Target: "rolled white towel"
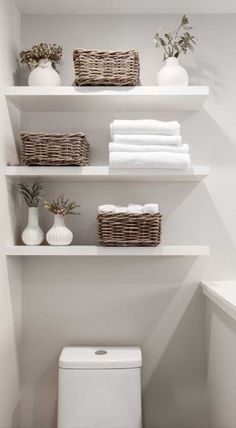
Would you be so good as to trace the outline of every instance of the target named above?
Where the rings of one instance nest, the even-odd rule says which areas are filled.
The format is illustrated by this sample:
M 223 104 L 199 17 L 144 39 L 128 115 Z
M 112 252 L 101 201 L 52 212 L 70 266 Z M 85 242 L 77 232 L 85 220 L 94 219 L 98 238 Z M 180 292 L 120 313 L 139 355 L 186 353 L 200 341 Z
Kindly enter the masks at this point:
M 113 136 L 112 134 L 112 139 L 115 143 L 124 144 L 145 145 L 171 145 L 178 146 L 182 144 L 182 137 L 179 135 L 141 135 L 143 134 L 137 135 L 130 135 L 114 134 Z
M 111 168 L 153 168 L 160 169 L 158 168 L 175 169 L 187 169 L 190 165 L 190 157 L 188 153 L 180 153 L 158 152 L 137 153 L 135 152 L 130 153 L 118 152 L 111 152 L 109 155 L 109 162 Z
M 150 119 L 145 119 L 143 120 L 115 120 L 111 123 L 110 127 L 111 137 L 115 134 L 137 134 L 172 135 L 180 135 L 180 126 L 179 122 L 175 121 L 164 122 L 162 121 Z
M 115 205 L 111 205 L 107 204 L 108 205 L 100 205 L 98 208 L 98 212 L 101 214 L 111 212 L 115 213 L 116 211 L 116 207 Z
M 128 204 L 127 212 L 129 213 L 138 214 L 142 214 L 143 210 L 143 206 L 142 205 L 134 204 Z
M 148 203 L 150 204 L 145 204 L 143 207 L 143 213 L 146 213 L 155 214 L 159 213 L 159 208 L 158 204 L 154 203 Z
M 189 145 L 185 144 L 178 146 L 173 146 L 165 145 L 167 146 L 159 145 L 138 145 L 130 144 L 124 145 L 126 144 L 120 144 L 112 142 L 113 143 L 109 143 L 109 152 L 161 152 L 182 153 L 189 153 Z
M 128 211 L 128 207 L 122 206 L 116 206 L 116 213 L 127 213 Z

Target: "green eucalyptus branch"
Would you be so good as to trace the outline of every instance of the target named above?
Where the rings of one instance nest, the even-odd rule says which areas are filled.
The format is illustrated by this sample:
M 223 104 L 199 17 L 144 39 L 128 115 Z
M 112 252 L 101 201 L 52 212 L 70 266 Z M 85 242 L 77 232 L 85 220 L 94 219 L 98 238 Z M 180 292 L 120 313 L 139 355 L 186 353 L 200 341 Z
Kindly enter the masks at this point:
M 172 32 L 167 32 L 163 34 L 161 33 L 161 29 L 155 34 L 154 38 L 154 42 L 157 48 L 160 47 L 164 50 L 164 54 L 163 61 L 170 57 L 174 57 L 178 58 L 181 53 L 186 54 L 190 51 L 194 51 L 194 46 L 196 43 L 196 39 L 194 35 L 191 35 L 190 31 L 193 29 L 189 25 L 189 21 L 186 15 L 183 15 L 180 24 L 176 30 Z

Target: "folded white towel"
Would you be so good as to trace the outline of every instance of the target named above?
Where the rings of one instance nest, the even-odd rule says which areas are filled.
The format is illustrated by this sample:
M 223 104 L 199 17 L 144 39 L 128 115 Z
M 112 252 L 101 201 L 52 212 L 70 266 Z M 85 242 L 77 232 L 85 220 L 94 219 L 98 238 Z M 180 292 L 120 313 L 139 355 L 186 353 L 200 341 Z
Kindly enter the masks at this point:
M 159 208 L 158 204 L 150 203 L 149 204 L 145 204 L 143 207 L 143 213 L 147 213 L 154 214 L 159 213 Z
M 133 144 L 129 145 L 114 143 L 109 143 L 109 152 L 161 152 L 182 153 L 189 153 L 189 145 L 185 144 L 178 146 L 171 146 L 165 145 L 167 146 L 157 145 L 135 145 Z
M 128 204 L 127 212 L 130 213 L 138 214 L 142 214 L 143 210 L 143 206 L 142 205 L 134 204 Z
M 145 135 L 139 134 L 141 135 L 133 134 L 129 135 L 123 134 L 125 135 L 119 134 L 115 134 L 112 136 L 112 140 L 116 143 L 122 144 L 147 145 L 172 145 L 177 146 L 182 144 L 182 137 L 179 135 Z
M 165 122 L 151 119 L 145 119 L 143 120 L 115 120 L 111 123 L 110 127 L 111 137 L 115 134 L 142 134 L 175 135 L 180 135 L 180 124 L 176 121 Z
M 108 205 L 100 205 L 98 208 L 98 212 L 101 214 L 111 212 L 115 213 L 116 211 L 116 207 L 115 205 L 111 205 L 107 204 Z
M 137 153 L 135 152 L 130 153 L 118 152 L 111 152 L 109 155 L 109 159 L 110 167 L 115 168 L 151 168 L 182 169 L 187 169 L 190 165 L 190 157 L 188 153 L 180 153 L 158 152 Z

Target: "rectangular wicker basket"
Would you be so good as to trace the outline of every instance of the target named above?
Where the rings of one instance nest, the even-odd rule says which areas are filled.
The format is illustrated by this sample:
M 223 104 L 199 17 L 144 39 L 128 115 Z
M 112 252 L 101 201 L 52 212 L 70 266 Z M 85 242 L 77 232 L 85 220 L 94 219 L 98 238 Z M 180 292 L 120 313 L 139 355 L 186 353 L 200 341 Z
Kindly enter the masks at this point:
M 89 146 L 85 134 L 81 133 L 68 134 L 46 133 L 28 133 L 24 132 L 21 133 L 22 153 L 22 162 L 27 165 L 54 166 L 84 166 L 89 165 Z
M 139 73 L 140 69 L 138 52 L 134 50 L 124 51 L 101 51 L 77 49 L 73 53 L 73 57 L 75 69 L 75 84 L 79 86 L 137 86 L 139 83 Z
M 98 242 L 100 246 L 122 246 L 126 247 L 131 246 L 156 246 L 160 244 L 161 234 L 161 220 L 162 218 L 160 214 L 140 214 L 107 213 L 103 214 L 98 214 L 97 218 L 98 222 L 98 232 L 99 240 Z

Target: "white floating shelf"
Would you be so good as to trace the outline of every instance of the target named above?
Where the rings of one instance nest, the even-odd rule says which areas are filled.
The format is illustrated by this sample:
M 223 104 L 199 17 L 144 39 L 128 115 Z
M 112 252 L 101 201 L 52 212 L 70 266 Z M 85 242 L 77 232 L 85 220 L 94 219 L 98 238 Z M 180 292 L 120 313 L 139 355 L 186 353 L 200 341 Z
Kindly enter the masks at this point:
M 26 0 L 17 0 L 16 2 L 22 15 L 34 14 L 39 15 L 55 15 L 55 11 L 57 15 L 79 15 L 132 14 L 183 14 L 183 8 L 187 14 L 209 14 L 226 13 L 231 14 L 236 12 L 234 1 L 224 1 L 226 2 L 218 1 L 212 2 L 208 1 L 190 2 L 169 2 L 162 0 L 157 1 L 153 0 L 147 0 L 143 1 L 131 0 L 110 1 L 106 0 L 69 0 L 65 1 L 53 0 L 42 0 L 38 1 Z
M 39 177 L 48 182 L 57 181 L 65 181 L 70 182 L 74 181 L 113 182 L 117 181 L 136 182 L 197 182 L 202 180 L 209 175 L 209 166 L 194 166 L 184 171 L 180 170 L 150 169 L 111 169 L 107 166 L 72 167 L 42 167 L 16 166 L 10 166 L 6 168 L 5 173 L 7 177 L 20 179 L 21 178 Z
M 75 87 L 71 86 L 45 87 L 11 86 L 6 89 L 6 96 L 15 106 L 21 110 L 30 111 L 75 111 L 82 110 L 86 111 L 107 110 L 123 110 L 144 111 L 167 110 L 198 110 L 202 105 L 209 93 L 209 86 L 203 86 L 168 87 L 154 86 L 118 87 Z
M 11 256 L 126 256 L 152 256 L 156 257 L 161 256 L 209 256 L 209 246 L 177 246 L 163 245 L 156 247 L 109 247 L 87 246 L 69 246 L 65 247 L 43 246 L 20 246 L 8 246 L 6 250 L 6 255 Z
M 218 306 L 236 321 L 236 281 L 207 281 L 205 282 L 201 282 L 202 290 L 205 295 Z
M 174 2 L 168 2 L 164 0 L 147 0 L 143 1 L 131 0 L 110 1 L 106 0 L 70 0 L 64 1 L 60 0 L 42 0 L 38 1 L 26 0 L 17 0 L 16 3 L 22 15 L 55 15 L 55 11 L 57 15 L 93 15 L 136 14 L 183 14 L 183 9 L 188 14 L 218 14 L 232 14 L 236 12 L 235 3 L 234 1 L 217 1 L 213 2 L 209 1 L 189 2 L 182 2 L 178 1 Z

